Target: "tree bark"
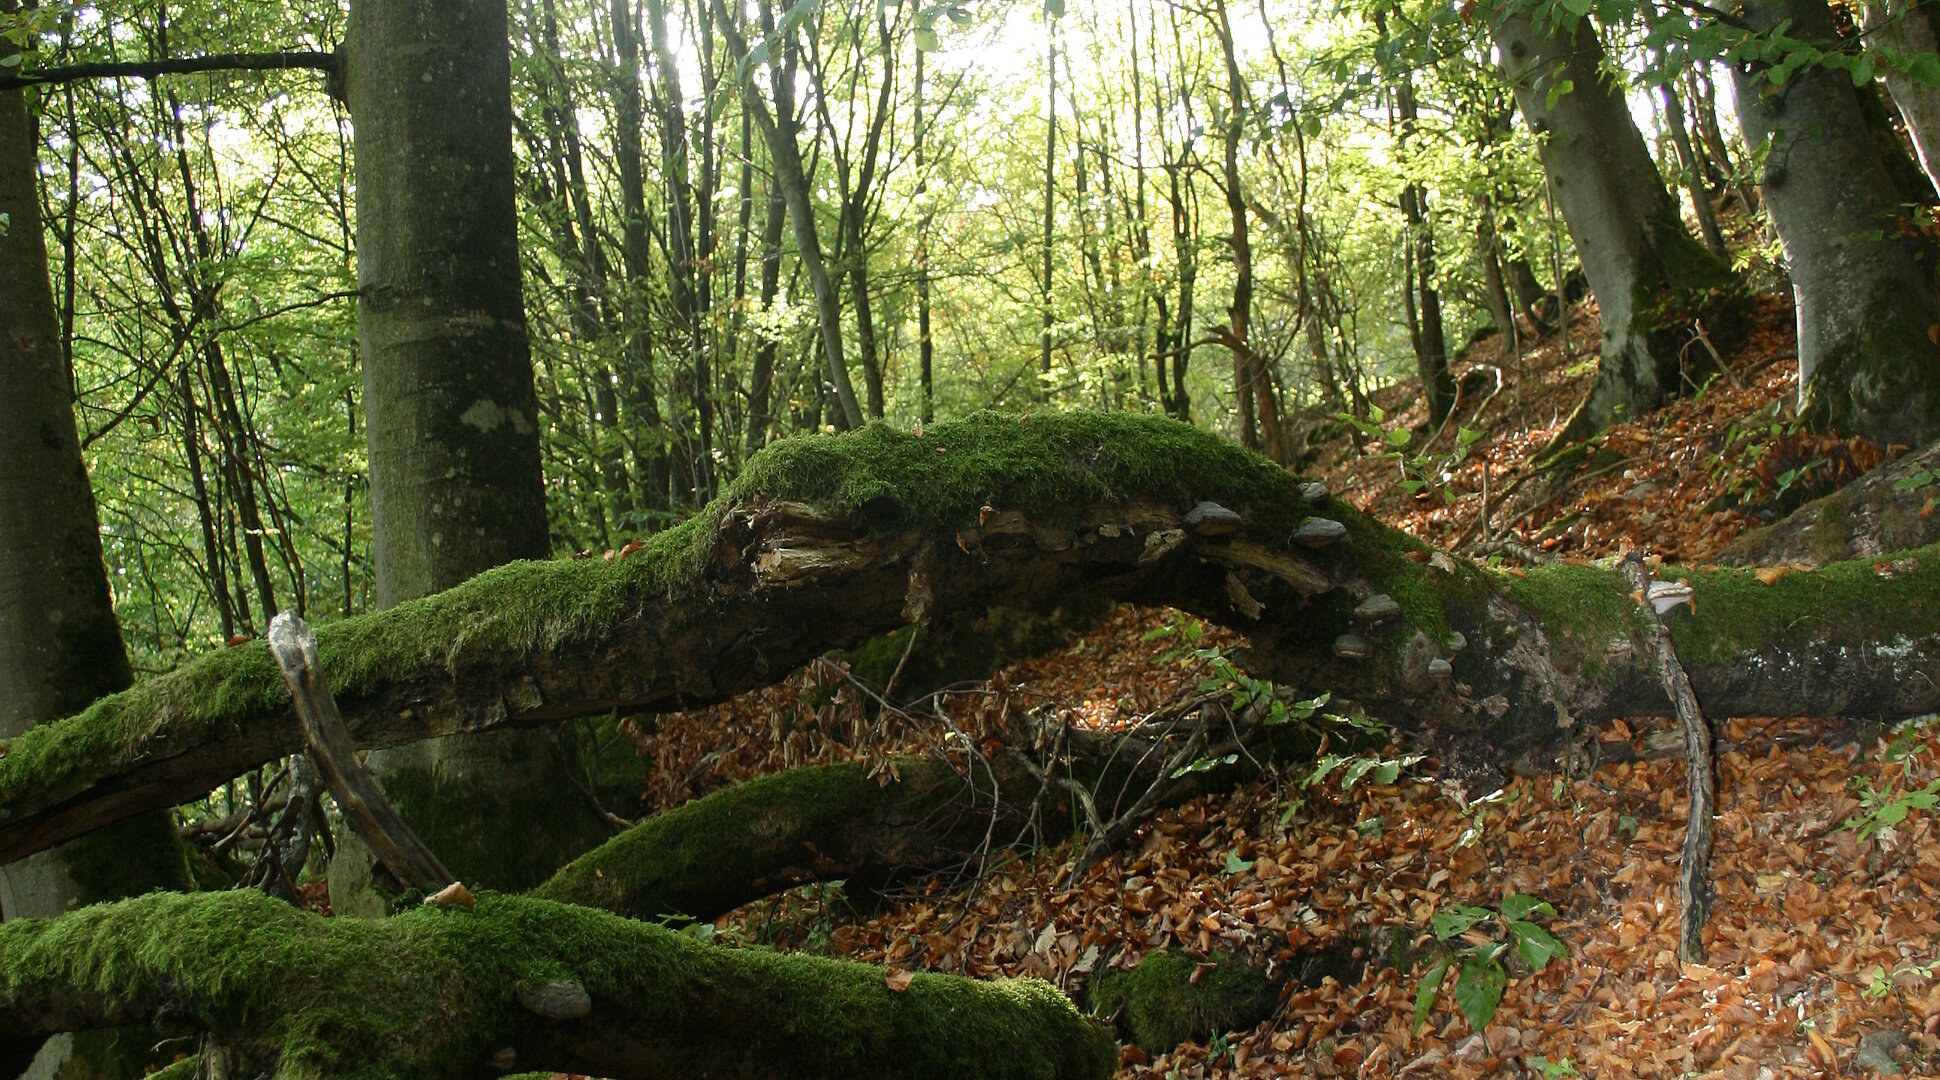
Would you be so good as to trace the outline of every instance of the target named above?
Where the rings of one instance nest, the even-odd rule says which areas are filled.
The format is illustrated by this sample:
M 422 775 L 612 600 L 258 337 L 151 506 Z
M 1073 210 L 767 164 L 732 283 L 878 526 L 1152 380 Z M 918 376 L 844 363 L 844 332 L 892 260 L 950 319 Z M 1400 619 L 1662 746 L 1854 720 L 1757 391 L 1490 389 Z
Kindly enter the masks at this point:
M 0 740 L 9 740 L 129 685 L 132 677 L 105 575 L 96 508 L 74 421 L 71 376 L 50 281 L 42 222 L 35 128 L 23 90 L 0 91 L 0 221 L 0 349 Z M 183 888 L 189 885 L 187 864 L 168 812 L 155 808 L 105 831 L 0 867 L 0 919 L 49 918 L 81 905 L 158 888 Z M 65 1039 L 47 1047 L 37 1068 L 47 1075 L 74 1050 Z M 0 1073 L 16 1076 L 42 1047 L 35 1037 L 20 1052 L 17 1067 Z M 12 44 L 0 39 L 0 57 L 17 54 Z
M 1807 66 L 1776 87 L 1758 70 L 1733 70 L 1742 123 L 1748 141 L 1764 149 L 1761 191 L 1784 248 L 1793 280 L 1798 329 L 1802 412 L 1817 424 L 1845 434 L 1863 434 L 1880 442 L 1922 446 L 1940 436 L 1940 349 L 1934 336 L 1940 326 L 1940 304 L 1930 269 L 1933 251 L 1903 237 L 1900 227 L 1900 199 L 1869 133 L 1848 73 Z M 1829 49 L 1838 47 L 1825 0 L 1757 0 L 1745 7 L 1747 19 L 1764 30 L 1788 21 L 1788 35 Z
M 1642 416 L 1678 393 L 1685 379 L 1676 332 L 1705 317 L 1714 342 L 1726 329 L 1717 293 L 1732 286 L 1730 267 L 1690 237 L 1625 103 L 1622 87 L 1610 80 L 1605 54 L 1594 27 L 1580 19 L 1573 28 L 1540 29 L 1528 14 L 1509 14 L 1491 28 L 1523 117 L 1540 139 L 1543 164 L 1600 310 L 1603 333 L 1600 361 L 1590 392 L 1552 445 L 1576 440 L 1618 419 Z
M 1940 188 L 1940 87 L 1931 86 L 1896 68 L 1888 67 L 1882 75 L 1925 172 L 1936 188 Z M 1885 45 L 1909 56 L 1940 51 L 1940 34 L 1936 33 L 1934 6 L 1914 0 L 1868 0 L 1863 7 L 1864 30 L 1874 45 Z
M 932 426 L 921 437 L 874 428 L 849 438 L 787 440 L 757 456 L 711 512 L 658 537 L 629 559 L 528 563 L 502 568 L 426 601 L 322 627 L 320 652 L 355 740 L 368 748 L 448 733 L 545 724 L 606 711 L 693 707 L 776 681 L 808 658 L 911 622 L 945 622 L 996 606 L 1043 607 L 1088 595 L 1179 607 L 1246 632 L 1249 670 L 1297 688 L 1328 689 L 1404 729 L 1436 738 L 1467 759 L 1507 763 L 1601 719 L 1667 710 L 1626 585 L 1607 567 L 1560 565 L 1517 575 L 1442 556 L 1335 500 L 1303 502 L 1295 476 L 1216 438 L 1168 420 L 1119 414 L 1064 414 L 1019 421 L 986 416 Z M 1762 583 L 1747 570 L 1685 571 L 1699 603 L 1671 620 L 1677 646 L 1706 715 L 1910 716 L 1940 702 L 1940 554 L 1925 548 L 1880 572 L 1866 559 Z M 141 810 L 174 805 L 301 744 L 266 648 L 251 644 L 207 657 L 15 740 L 0 761 L 0 861 L 18 857 Z M 1189 513 L 1205 500 L 1234 509 L 1243 523 L 1232 533 Z
M 355 123 L 360 339 L 370 465 L 377 603 L 383 609 L 448 587 L 494 565 L 549 554 L 532 370 L 521 291 L 511 133 L 509 54 L 504 6 L 496 2 L 359 0 L 352 8 L 345 49 L 347 98 Z M 554 745 L 544 733 L 507 734 L 427 745 L 372 763 L 403 815 L 465 879 L 513 887 L 533 883 L 605 830 L 588 808 L 559 800 Z
M 350 1075 L 462 1077 L 531 1070 L 588 1074 L 623 1080 L 677 1076 L 816 1078 L 877 1077 L 1105 1079 L 1117 1063 L 1112 1034 L 1047 983 L 1028 979 L 991 983 L 937 974 L 915 974 L 901 990 L 876 966 L 701 943 L 671 930 L 572 905 L 505 895 L 480 895 L 474 907 L 427 904 L 381 922 L 320 917 L 248 890 L 198 895 L 156 894 L 50 920 L 0 925 L 0 1065 L 42 1031 L 131 1023 L 164 1011 L 179 1023 L 212 1032 L 258 1070 L 301 1079 Z

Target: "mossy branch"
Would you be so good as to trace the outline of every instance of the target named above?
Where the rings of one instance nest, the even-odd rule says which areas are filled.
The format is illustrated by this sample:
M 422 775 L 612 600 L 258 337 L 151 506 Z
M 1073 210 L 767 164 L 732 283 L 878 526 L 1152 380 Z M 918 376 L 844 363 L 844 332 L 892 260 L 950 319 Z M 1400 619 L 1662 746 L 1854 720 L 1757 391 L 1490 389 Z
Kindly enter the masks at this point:
M 319 628 L 320 654 L 355 742 L 376 748 L 454 732 L 548 723 L 610 710 L 671 708 L 716 701 L 778 680 L 807 659 L 919 619 L 945 623 L 999 606 L 1044 607 L 1082 595 L 1176 606 L 1247 632 L 1253 673 L 1355 701 L 1400 726 L 1426 732 L 1498 763 L 1602 717 L 1668 712 L 1639 615 L 1610 567 L 1560 566 L 1515 576 L 1444 556 L 1320 493 L 1304 499 L 1296 478 L 1259 457 L 1176 421 L 1120 414 L 1067 414 L 1018 419 L 983 414 L 912 436 L 880 425 L 843 436 L 794 439 L 768 448 L 709 509 L 624 559 L 512 564 L 430 598 Z M 1940 552 L 1922 548 L 1881 573 L 1865 560 L 1763 583 L 1744 569 L 1691 574 L 1698 611 L 1672 617 L 1676 644 L 1706 715 L 1914 715 L 1940 703 Z M 266 648 L 253 644 L 212 655 L 17 739 L 0 758 L 0 861 L 11 860 L 141 810 L 176 805 L 303 744 Z

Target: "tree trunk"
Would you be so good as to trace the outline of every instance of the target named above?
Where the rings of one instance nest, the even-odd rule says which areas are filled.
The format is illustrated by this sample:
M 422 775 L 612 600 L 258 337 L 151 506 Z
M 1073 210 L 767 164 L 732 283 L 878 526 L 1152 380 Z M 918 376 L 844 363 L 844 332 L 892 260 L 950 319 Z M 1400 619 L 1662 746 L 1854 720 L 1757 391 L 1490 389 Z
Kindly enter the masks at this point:
M 1885 83 L 1926 174 L 1936 187 L 1940 187 L 1940 89 L 1920 80 L 1893 66 L 1883 70 Z M 1914 0 L 1868 0 L 1863 6 L 1864 29 L 1872 45 L 1889 47 L 1908 57 L 1940 51 L 1940 32 L 1936 31 L 1934 6 Z
M 0 92 L 0 221 L 0 336 L 0 740 L 9 740 L 129 685 L 132 679 L 104 570 L 96 508 L 75 427 L 70 370 L 51 286 L 42 224 L 35 129 L 23 91 Z M 158 808 L 129 818 L 113 828 L 0 867 L 0 919 L 48 918 L 89 903 L 156 889 L 188 888 L 188 868 L 169 813 Z M 35 1076 L 49 1075 L 78 1051 L 68 1039 L 58 1039 L 42 1051 Z M 16 1076 L 42 1047 L 39 1037 L 23 1040 L 22 1060 L 0 1075 Z M 0 38 L 0 58 L 17 54 L 12 44 Z M 15 11 L 13 3 L 0 3 L 0 14 Z
M 1660 84 L 1658 88 L 1669 134 L 1673 141 L 1684 176 L 1685 185 L 1706 246 L 1719 258 L 1729 261 L 1730 255 L 1717 221 L 1716 212 L 1706 189 L 1703 165 L 1691 138 L 1684 107 L 1676 88 L 1676 79 L 1671 79 Z M 1665 62 L 1665 56 L 1659 50 L 1659 62 Z
M 1404 729 L 1431 735 L 1467 759 L 1505 763 L 1606 718 L 1664 711 L 1667 707 L 1638 611 L 1612 569 L 1564 565 L 1511 574 L 1440 555 L 1337 501 L 1303 502 L 1295 475 L 1175 421 L 1122 414 L 1055 414 L 1018 421 L 987 416 L 931 426 L 921 437 L 875 427 L 853 437 L 780 442 L 755 459 L 714 509 L 623 561 L 582 560 L 505 566 L 425 602 L 321 627 L 321 657 L 358 745 L 381 746 L 453 731 L 536 725 L 608 711 L 694 707 L 776 681 L 812 656 L 912 622 L 946 623 L 993 606 L 1038 607 L 1089 596 L 1179 607 L 1246 632 L 1252 672 L 1297 687 L 1326 688 Z M 1662 571 L 1693 583 L 1697 608 L 1671 616 L 1679 652 L 1707 715 L 1909 716 L 1940 705 L 1940 554 L 1925 548 L 1883 575 L 1866 559 L 1762 583 L 1747 570 Z M 18 739 L 0 760 L 0 860 L 14 858 L 139 810 L 174 805 L 301 744 L 266 649 L 252 644 L 209 656 Z M 1206 500 L 1240 513 L 1237 533 L 1189 511 Z M 143 730 L 141 746 L 111 744 L 102 731 Z
M 1056 62 L 1057 50 L 1056 17 L 1047 14 L 1047 125 L 1044 154 L 1040 292 L 1041 320 L 1040 343 L 1040 373 L 1047 378 L 1039 389 L 1048 391 L 1048 377 L 1052 370 L 1052 299 L 1053 231 L 1055 216 L 1055 178 L 1057 126 L 1056 96 L 1057 92 Z
M 1806 67 L 1775 88 L 1757 70 L 1733 72 L 1746 139 L 1763 148 L 1762 194 L 1785 249 L 1793 281 L 1798 327 L 1802 411 L 1815 423 L 1846 434 L 1864 434 L 1884 444 L 1924 445 L 1940 436 L 1940 353 L 1933 338 L 1940 314 L 1930 269 L 1933 252 L 1902 237 L 1899 196 L 1870 138 L 1851 81 L 1845 72 Z M 1747 18 L 1763 29 L 1788 21 L 1792 36 L 1830 48 L 1837 46 L 1825 0 L 1759 0 L 1745 8 Z
M 1418 316 L 1413 325 L 1417 369 L 1427 406 L 1431 428 L 1438 427 L 1454 404 L 1457 388 L 1449 363 L 1439 292 L 1434 286 L 1435 258 L 1432 226 L 1427 218 L 1427 185 L 1411 180 L 1405 182 L 1401 203 L 1412 249 Z M 1401 127 L 1397 146 L 1404 159 L 1417 134 L 1418 114 L 1411 73 L 1403 72 L 1395 96 Z
M 793 1080 L 883 1077 L 1105 1079 L 1117 1064 L 1112 1033 L 1049 984 L 1029 979 L 988 982 L 924 972 L 901 984 L 873 965 L 701 943 L 669 929 L 557 902 L 488 894 L 467 905 L 426 904 L 381 922 L 321 917 L 249 890 L 187 896 L 159 893 L 55 920 L 0 925 L 0 1066 L 37 1032 L 137 1021 L 163 1011 L 211 1031 L 245 1058 L 248 1074 L 312 1078 L 354 1075 L 465 1077 L 534 1070 L 626 1079 L 674 1076 L 774 1077 Z
M 915 167 L 918 179 L 915 194 L 921 210 L 916 224 L 915 251 L 918 321 L 918 343 L 920 390 L 920 420 L 926 424 L 934 421 L 935 392 L 934 387 L 929 234 L 933 223 L 933 215 L 928 206 L 925 148 L 927 132 L 923 115 L 925 84 L 925 51 L 919 48 L 914 61 L 913 86 L 913 132 Z
M 360 352 L 363 364 L 378 607 L 385 608 L 440 590 L 512 559 L 546 558 L 550 548 L 540 473 L 536 406 L 521 289 L 512 155 L 508 48 L 504 5 L 463 1 L 358 0 L 351 13 L 345 48 L 347 100 L 355 123 Z M 502 733 L 428 744 L 372 762 L 403 815 L 463 878 L 515 888 L 539 880 L 604 829 L 589 808 L 562 798 L 554 741 L 543 733 Z
M 1621 87 L 1609 81 L 1604 51 L 1593 26 L 1581 19 L 1572 29 L 1540 30 L 1527 14 L 1510 14 L 1497 21 L 1492 31 L 1524 119 L 1539 137 L 1544 166 L 1600 310 L 1603 333 L 1600 362 L 1591 390 L 1553 445 L 1581 438 L 1620 418 L 1635 418 L 1655 409 L 1679 392 L 1684 381 L 1679 332 L 1703 318 L 1714 342 L 1733 328 L 1717 295 L 1733 286 L 1730 267 L 1688 235 L 1626 104 Z
M 1251 308 L 1254 290 L 1252 249 L 1247 204 L 1239 167 L 1239 153 L 1248 100 L 1244 79 L 1239 69 L 1232 32 L 1224 0 L 1215 0 L 1213 7 L 1214 28 L 1221 45 L 1227 79 L 1227 114 L 1223 135 L 1222 182 L 1232 230 L 1231 242 L 1234 264 L 1234 288 L 1223 338 L 1234 356 L 1235 392 L 1240 405 L 1240 429 L 1243 446 L 1263 451 L 1270 460 L 1285 463 L 1286 453 L 1276 391 L 1266 359 L 1254 346 L 1251 330 Z
M 742 87 L 743 106 L 751 110 L 772 158 L 774 181 L 782 192 L 797 247 L 797 257 L 809 279 L 817 307 L 818 325 L 829 377 L 839 406 L 839 417 L 844 428 L 858 428 L 865 422 L 845 362 L 839 297 L 821 246 L 809 183 L 803 164 L 799 140 L 800 121 L 795 109 L 792 70 L 783 75 L 788 65 L 768 61 L 772 70 L 771 87 L 776 99 L 772 111 L 753 84 L 748 44 L 739 26 L 719 0 L 709 0 L 716 22 L 736 63 L 750 65 Z M 771 5 L 763 5 L 764 33 L 774 33 Z M 792 29 L 780 46 L 785 55 L 792 47 Z

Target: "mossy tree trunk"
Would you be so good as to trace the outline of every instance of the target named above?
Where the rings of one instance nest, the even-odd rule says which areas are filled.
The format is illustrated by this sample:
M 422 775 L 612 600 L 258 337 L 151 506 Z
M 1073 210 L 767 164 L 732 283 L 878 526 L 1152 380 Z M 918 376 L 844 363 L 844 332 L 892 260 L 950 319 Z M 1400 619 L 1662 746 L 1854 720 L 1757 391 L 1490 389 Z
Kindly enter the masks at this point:
M 94 501 L 73 418 L 70 370 L 52 293 L 41 218 L 34 128 L 24 91 L 0 92 L 0 354 L 0 739 L 9 739 L 128 686 L 133 679 L 109 595 Z M 54 916 L 83 904 L 158 888 L 186 888 L 189 878 L 183 850 L 166 812 L 152 809 L 96 834 L 0 867 L 0 919 Z M 41 1057 L 35 1076 L 81 1075 L 56 1071 L 71 1049 L 63 1041 Z M 12 44 L 0 38 L 0 58 L 16 52 Z M 16 4 L 3 0 L 0 12 L 12 12 Z
M 933 426 L 921 437 L 873 427 L 844 437 L 791 440 L 767 448 L 713 507 L 626 559 L 512 564 L 421 602 L 320 628 L 322 659 L 354 736 L 362 746 L 391 745 L 436 734 L 544 724 L 610 710 L 691 707 L 774 682 L 815 655 L 912 622 L 938 625 L 1000 605 L 1034 608 L 1089 595 L 1180 607 L 1246 632 L 1252 672 L 1309 691 L 1328 690 L 1467 759 L 1503 764 L 1609 717 L 1667 712 L 1640 614 L 1615 570 L 1583 564 L 1502 573 L 1438 553 L 1328 497 L 1309 502 L 1294 476 L 1217 438 L 1172 421 L 1137 416 L 1068 414 L 1018 420 L 987 416 Z M 1910 716 L 1940 703 L 1940 553 L 1925 548 L 1880 571 L 1867 559 L 1762 583 L 1748 570 L 1675 571 L 1696 589 L 1697 609 L 1672 614 L 1678 649 L 1707 715 Z M 20 855 L 142 809 L 177 804 L 301 743 L 267 649 L 250 645 L 206 658 L 14 741 L 0 761 L 0 860 Z
M 510 75 L 505 8 L 502 0 L 358 0 L 352 6 L 345 47 L 346 98 L 355 121 L 360 352 L 364 375 L 378 606 L 385 607 L 438 591 L 512 559 L 545 557 L 549 552 L 533 379 L 521 291 L 510 118 Z M 536 882 L 602 831 L 591 809 L 558 797 L 565 786 L 553 740 L 545 733 L 505 733 L 430 742 L 372 760 L 403 815 L 467 879 L 516 888 Z
M 17 1064 L 24 1046 L 45 1030 L 81 1030 L 140 1021 L 162 1013 L 181 1029 L 212 1031 L 252 1068 L 292 1079 L 342 1077 L 457 1078 L 537 1069 L 625 1079 L 673 1076 L 817 1078 L 879 1077 L 1058 1080 L 1109 1077 L 1117 1061 L 1112 1037 L 1051 985 L 1030 979 L 987 982 L 927 973 L 892 982 L 878 966 L 706 944 L 667 929 L 568 904 L 488 893 L 471 906 L 426 905 L 383 921 L 324 918 L 248 890 L 202 895 L 154 894 L 63 916 L 0 925 L 0 1070 Z
M 1866 435 L 1880 442 L 1920 446 L 1940 437 L 1940 297 L 1934 289 L 1933 246 L 1910 239 L 1900 224 L 1902 198 L 1872 138 L 1848 72 L 1806 66 L 1775 87 L 1760 66 L 1733 69 L 1741 118 L 1748 141 L 1764 150 L 1761 186 L 1767 209 L 1784 247 L 1794 286 L 1803 412 L 1817 423 L 1842 433 Z M 1743 6 L 1749 22 L 1766 31 L 1786 23 L 1788 36 L 1832 50 L 1840 48 L 1825 0 L 1757 0 Z
M 1574 441 L 1618 420 L 1640 417 L 1679 393 L 1685 382 L 1681 354 L 1696 320 L 1703 319 L 1714 338 L 1730 330 L 1731 310 L 1718 295 L 1734 283 L 1729 265 L 1689 234 L 1636 125 L 1594 27 L 1586 18 L 1567 26 L 1541 26 L 1530 14 L 1518 11 L 1498 17 L 1491 30 L 1524 120 L 1538 137 L 1543 166 L 1600 310 L 1603 346 L 1590 392 L 1556 441 Z

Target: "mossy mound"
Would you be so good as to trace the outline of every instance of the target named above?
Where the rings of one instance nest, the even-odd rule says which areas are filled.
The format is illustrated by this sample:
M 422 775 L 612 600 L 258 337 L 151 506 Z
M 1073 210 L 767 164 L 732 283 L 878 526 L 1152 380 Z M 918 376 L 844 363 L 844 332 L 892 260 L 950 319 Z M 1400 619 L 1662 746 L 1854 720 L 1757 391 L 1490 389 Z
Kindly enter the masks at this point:
M 1090 995 L 1090 1005 L 1099 1016 L 1116 1016 L 1120 1031 L 1147 1053 L 1162 1053 L 1187 1040 L 1204 1041 L 1216 1033 L 1249 1029 L 1267 1018 L 1276 1007 L 1281 980 L 1270 978 L 1264 971 L 1226 953 L 1215 953 L 1209 958 L 1196 958 L 1176 949 L 1149 953 L 1133 969 L 1109 971 L 1094 982 Z

